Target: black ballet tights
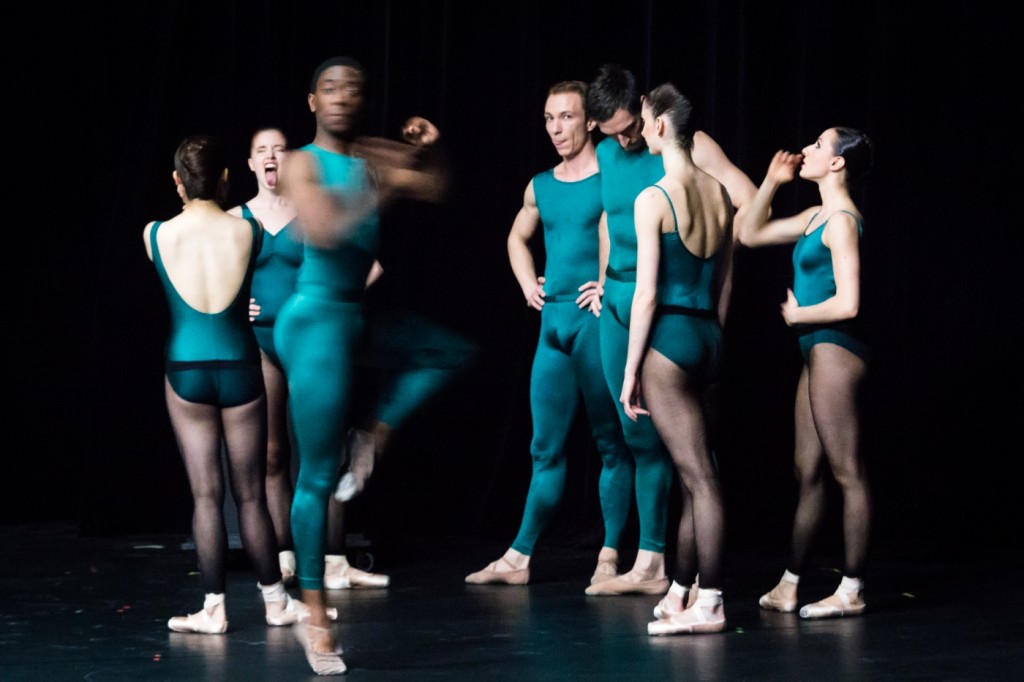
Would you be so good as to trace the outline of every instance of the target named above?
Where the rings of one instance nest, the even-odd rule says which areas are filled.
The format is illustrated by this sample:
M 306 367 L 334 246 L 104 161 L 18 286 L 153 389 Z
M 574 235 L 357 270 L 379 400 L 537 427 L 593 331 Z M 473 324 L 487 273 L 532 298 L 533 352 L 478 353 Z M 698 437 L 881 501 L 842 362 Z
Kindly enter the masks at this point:
M 845 553 L 844 575 L 862 578 L 867 558 L 872 512 L 872 501 L 860 447 L 859 393 L 866 371 L 866 363 L 853 353 L 833 344 L 817 344 L 812 349 L 810 361 L 804 368 L 798 384 L 795 406 L 795 471 L 799 484 L 799 499 L 794 521 L 789 570 L 798 575 L 806 568 L 825 517 L 826 501 L 824 476 L 828 470 L 839 484 L 843 499 L 842 521 Z
M 176 395 L 168 384 L 166 388 L 167 405 L 172 425 L 187 472 L 194 501 L 193 530 L 202 585 L 205 593 L 224 593 L 226 582 L 227 537 L 223 514 L 224 486 L 221 461 L 222 437 L 227 456 L 230 484 L 238 512 L 243 546 L 262 584 L 269 585 L 281 580 L 276 542 L 265 495 L 265 397 L 243 405 L 229 408 L 186 402 Z
M 645 358 L 642 379 L 643 394 L 655 426 L 673 461 L 683 489 L 683 506 L 677 538 L 676 582 L 688 586 L 699 570 L 701 587 L 721 589 L 723 577 L 723 557 L 725 522 L 721 490 L 710 446 L 706 404 L 707 390 L 703 383 L 656 351 L 650 350 Z

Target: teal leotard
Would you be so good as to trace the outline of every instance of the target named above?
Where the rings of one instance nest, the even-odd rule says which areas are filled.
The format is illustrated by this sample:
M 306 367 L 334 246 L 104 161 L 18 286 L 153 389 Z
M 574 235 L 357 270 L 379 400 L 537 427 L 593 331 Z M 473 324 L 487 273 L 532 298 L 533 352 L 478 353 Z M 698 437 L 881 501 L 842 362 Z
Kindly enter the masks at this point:
M 712 298 L 716 267 L 715 256 L 700 258 L 689 251 L 678 232 L 678 220 L 671 200 L 664 188 L 654 184 L 664 194 L 674 217 L 675 231 L 661 234 L 661 244 L 657 282 L 657 307 L 651 333 L 651 347 L 688 372 L 711 383 L 718 379 L 721 357 L 722 332 Z
M 627 353 L 630 311 L 635 287 L 637 248 L 634 218 L 634 202 L 640 191 L 664 177 L 664 169 L 661 157 L 650 154 L 647 150 L 626 151 L 612 138 L 606 138 L 597 145 L 597 155 L 602 177 L 602 203 L 607 216 L 610 248 L 599 327 L 602 364 L 609 391 L 617 404 L 621 392 Z M 622 409 L 617 409 L 626 441 L 636 464 L 635 488 L 640 530 L 639 549 L 661 553 L 665 552 L 668 498 L 674 474 L 674 467 L 649 417 L 642 416 L 634 423 Z
M 153 259 L 169 305 L 171 320 L 171 330 L 166 349 L 165 364 L 168 381 L 176 394 L 186 401 L 226 407 L 242 405 L 258 398 L 264 391 L 258 346 L 248 319 L 248 306 L 255 261 L 261 244 L 262 230 L 255 220 L 249 219 L 253 234 L 248 266 L 242 283 L 228 308 L 215 313 L 203 313 L 190 306 L 180 295 L 170 280 L 159 250 L 157 235 L 161 222 L 155 222 L 149 235 Z
M 273 328 L 281 308 L 294 290 L 298 269 L 302 261 L 303 245 L 294 225 L 291 221 L 275 234 L 264 233 L 263 244 L 258 255 L 252 285 L 252 296 L 261 309 L 260 314 L 252 323 L 260 348 L 275 365 L 281 365 L 273 340 Z M 243 218 L 254 218 L 247 204 L 243 203 L 240 208 Z
M 807 306 L 819 303 L 835 295 L 836 287 L 832 265 L 831 250 L 821 241 L 827 219 L 809 232 L 805 231 L 795 245 L 793 253 L 794 280 L 793 292 L 800 306 Z M 869 354 L 868 346 L 858 331 L 855 319 L 835 323 L 800 325 L 794 327 L 805 362 L 809 361 L 811 348 L 818 343 L 830 343 L 839 345 L 867 361 Z M 863 232 L 862 223 L 859 217 L 848 211 L 841 211 L 855 217 L 859 233 Z M 818 214 L 816 213 L 808 224 L 809 229 Z
M 299 469 L 291 513 L 293 537 L 297 558 L 296 578 L 302 589 L 323 589 L 327 507 L 337 481 L 354 369 L 354 357 L 364 327 L 360 299 L 376 252 L 379 224 L 376 212 L 367 216 L 346 241 L 332 248 L 320 248 L 307 243 L 296 281 L 296 288 L 283 307 L 275 325 L 274 338 L 288 381 L 291 414 L 299 458 Z M 342 195 L 371 190 L 364 160 L 330 152 L 311 144 L 299 150 L 311 154 L 319 164 L 321 181 L 329 191 Z
M 602 210 L 600 173 L 574 183 L 557 180 L 552 169 L 534 176 L 533 187 L 543 227 L 545 253 L 545 302 L 541 312 L 541 326 L 531 374 L 530 396 L 533 431 L 531 446 L 533 471 L 521 526 L 512 548 L 530 556 L 540 534 L 555 513 L 563 492 L 566 470 L 564 446 L 582 396 L 596 446 L 603 460 L 598 489 L 605 526 L 604 546 L 617 548 L 628 517 L 632 495 L 633 465 L 621 431 L 614 401 L 610 399 L 601 368 L 598 318 L 575 303 L 581 285 L 599 276 L 599 245 L 598 226 Z

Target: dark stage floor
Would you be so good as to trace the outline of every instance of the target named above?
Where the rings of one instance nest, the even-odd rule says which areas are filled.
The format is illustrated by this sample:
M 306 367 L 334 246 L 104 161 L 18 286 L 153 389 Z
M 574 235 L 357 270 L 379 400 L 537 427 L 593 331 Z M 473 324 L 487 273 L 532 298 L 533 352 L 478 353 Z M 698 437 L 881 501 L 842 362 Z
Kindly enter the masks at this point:
M 858 619 L 806 622 L 793 615 L 762 612 L 755 602 L 781 574 L 781 557 L 730 556 L 725 598 L 730 627 L 724 634 L 657 638 L 645 634 L 657 597 L 588 597 L 582 594 L 592 569 L 593 550 L 539 547 L 533 561 L 533 584 L 528 587 L 466 586 L 462 577 L 500 555 L 504 546 L 455 538 L 415 538 L 374 554 L 378 570 L 393 575 L 390 589 L 330 592 L 332 601 L 341 611 L 340 633 L 349 679 L 370 680 L 877 680 L 881 679 L 1024 680 L 1024 571 L 1016 557 L 952 565 L 921 562 L 874 561 L 866 594 L 870 612 Z M 0 526 L 4 559 L 0 567 L 0 681 L 83 680 L 98 682 L 117 680 L 297 680 L 314 678 L 290 629 L 265 626 L 255 577 L 241 558 L 235 562 L 228 583 L 229 633 L 218 637 L 168 632 L 167 618 L 200 608 L 201 598 L 192 550 L 182 549 L 183 537 L 82 538 L 72 526 Z M 802 580 L 802 601 L 831 593 L 839 575 L 821 567 Z

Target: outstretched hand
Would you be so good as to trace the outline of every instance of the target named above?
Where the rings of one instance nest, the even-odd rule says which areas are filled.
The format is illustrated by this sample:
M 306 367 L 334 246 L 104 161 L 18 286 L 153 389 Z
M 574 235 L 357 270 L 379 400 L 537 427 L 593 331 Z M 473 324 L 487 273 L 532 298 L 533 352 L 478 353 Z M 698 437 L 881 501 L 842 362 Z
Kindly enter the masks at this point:
M 426 147 L 434 144 L 440 139 L 440 133 L 436 126 L 427 119 L 417 116 L 413 116 L 406 121 L 402 128 L 402 138 L 407 142 L 419 147 Z

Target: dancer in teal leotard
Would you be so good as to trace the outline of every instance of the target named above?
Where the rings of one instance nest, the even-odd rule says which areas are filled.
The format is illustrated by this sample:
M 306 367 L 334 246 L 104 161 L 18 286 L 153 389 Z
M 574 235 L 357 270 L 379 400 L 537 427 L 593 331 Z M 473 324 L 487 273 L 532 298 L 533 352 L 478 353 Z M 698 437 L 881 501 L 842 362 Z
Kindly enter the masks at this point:
M 307 101 L 317 123 L 313 142 L 290 155 L 281 178 L 282 194 L 295 206 L 297 223 L 306 245 L 294 292 L 279 315 L 274 337 L 287 376 L 292 420 L 299 458 L 299 468 L 291 515 L 296 557 L 296 578 L 309 609 L 308 618 L 296 623 L 295 632 L 303 646 L 309 664 L 317 674 L 340 674 L 346 670 L 328 623 L 324 585 L 325 548 L 328 505 L 337 480 L 347 420 L 355 357 L 364 327 L 360 301 L 376 255 L 379 221 L 377 212 L 384 199 L 405 195 L 430 197 L 443 181 L 428 170 L 414 168 L 414 146 L 357 136 L 364 105 L 365 70 L 349 57 L 332 57 L 315 68 Z M 405 136 L 415 143 L 420 139 L 414 126 L 406 126 Z
M 274 533 L 264 491 L 265 399 L 259 348 L 247 316 L 253 270 L 264 232 L 258 221 L 230 216 L 218 205 L 226 190 L 227 165 L 216 139 L 206 135 L 186 138 L 176 150 L 174 180 L 184 204 L 182 213 L 168 221 L 150 223 L 143 232 L 148 255 L 155 263 L 171 311 L 171 332 L 166 353 L 166 396 L 168 411 L 187 472 L 194 502 L 193 533 L 206 600 L 198 613 L 169 619 L 170 630 L 217 635 L 228 629 L 224 600 L 228 548 L 223 512 L 224 483 L 221 462 L 222 441 L 231 473 L 231 486 L 238 511 L 243 544 L 256 570 L 265 602 L 268 625 L 294 624 L 300 610 L 285 592 L 277 559 Z
M 295 210 L 280 194 L 278 182 L 280 167 L 287 153 L 287 139 L 278 128 L 265 128 L 256 131 L 251 139 L 248 163 L 257 181 L 257 195 L 227 212 L 232 215 L 259 219 L 264 227 L 263 245 L 257 257 L 252 287 L 252 324 L 261 352 L 261 364 L 267 398 L 267 425 L 266 482 L 267 498 L 277 540 L 281 570 L 286 582 L 294 578 L 295 560 L 292 544 L 290 513 L 293 491 L 290 441 L 287 422 L 287 386 L 273 337 L 274 326 L 281 308 L 294 289 L 296 277 L 303 253 L 303 244 L 293 224 Z
M 550 88 L 545 107 L 546 129 L 563 162 L 535 176 L 528 185 L 508 239 L 510 261 L 528 305 L 541 311 L 541 327 L 531 375 L 530 398 L 534 429 L 531 449 L 533 472 L 519 533 L 503 557 L 465 578 L 468 583 L 525 584 L 529 579 L 529 565 L 535 544 L 556 511 L 562 495 L 566 472 L 564 446 L 582 396 L 602 464 L 598 490 L 606 530 L 592 582 L 607 580 L 617 575 L 618 548 L 632 499 L 632 461 L 623 438 L 615 404 L 608 393 L 600 363 L 598 320 L 589 310 L 601 278 L 599 227 L 602 211 L 600 174 L 590 132 L 594 125 L 584 115 L 586 83 L 568 80 Z M 538 276 L 528 242 L 542 223 L 545 252 L 545 275 Z
M 642 105 L 643 135 L 651 152 L 663 158 L 665 174 L 656 184 L 642 191 L 634 202 L 637 243 L 637 283 L 631 307 L 628 349 L 620 398 L 629 419 L 648 415 L 671 456 L 682 487 L 692 506 L 692 513 L 682 518 L 678 527 L 675 579 L 668 593 L 655 609 L 656 620 L 647 627 L 652 635 L 721 631 L 726 626 L 722 602 L 722 557 L 724 541 L 724 511 L 707 421 L 709 389 L 718 381 L 722 338 L 720 314 L 725 315 L 717 300 L 730 269 L 733 209 L 723 185 L 695 164 L 690 153 L 694 129 L 691 104 L 672 84 L 664 84 L 652 90 Z M 688 593 L 700 570 L 700 584 L 693 604 L 689 604 Z
M 793 526 L 790 562 L 778 585 L 759 599 L 761 608 L 790 612 L 797 609 L 797 587 L 825 515 L 826 463 L 842 491 L 845 559 L 841 583 L 833 595 L 799 609 L 801 618 L 818 618 L 858 615 L 864 611 L 863 580 L 867 558 L 873 504 L 860 445 L 861 436 L 859 394 L 867 372 L 868 347 L 856 330 L 860 305 L 860 236 L 863 219 L 850 194 L 869 171 L 873 161 L 873 142 L 863 133 L 852 128 L 834 127 L 825 131 L 799 154 L 780 151 L 774 156 L 746 221 L 737 221 L 741 243 L 751 246 L 795 243 L 793 256 L 794 282 L 780 308 L 785 322 L 796 331 L 804 360 L 795 401 L 795 470 L 799 484 L 799 497 Z M 768 212 L 777 188 L 793 179 L 798 167 L 800 176 L 817 184 L 822 203 L 793 216 L 768 221 Z
M 619 66 L 609 64 L 602 67 L 588 89 L 587 114 L 608 137 L 597 145 L 597 154 L 602 173 L 602 187 L 609 253 L 607 274 L 598 308 L 601 312 L 600 339 L 602 363 L 610 393 L 616 401 L 621 394 L 629 331 L 631 305 L 636 284 L 637 240 L 633 213 L 635 200 L 640 191 L 659 180 L 665 174 L 661 158 L 650 154 L 641 133 L 643 122 L 640 111 L 640 92 L 633 74 Z M 663 594 L 668 587 L 664 561 L 668 502 L 672 481 L 672 462 L 650 419 L 643 417 L 634 422 L 620 410 L 620 418 L 627 443 L 635 460 L 636 477 L 635 488 L 640 530 L 639 549 L 632 569 L 615 579 L 592 585 L 585 590 L 590 595 L 613 595 L 634 593 Z M 726 185 L 733 204 L 739 208 L 753 193 L 755 188 L 748 178 L 732 164 L 714 140 L 700 130 L 694 133 L 692 156 L 696 165 Z M 681 511 L 684 525 L 692 512 L 689 496 L 683 488 Z M 722 306 L 728 301 L 728 291 L 722 295 Z

